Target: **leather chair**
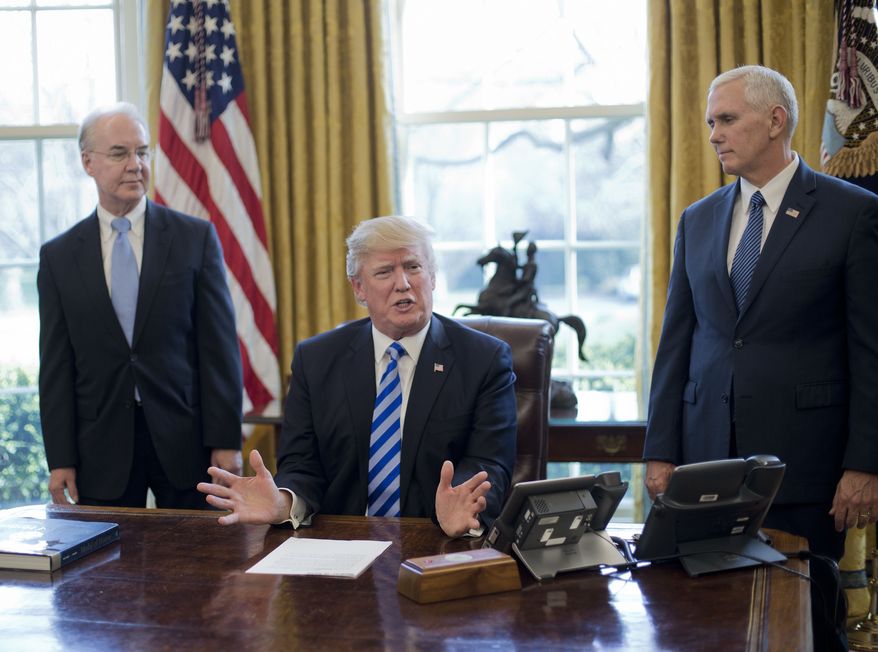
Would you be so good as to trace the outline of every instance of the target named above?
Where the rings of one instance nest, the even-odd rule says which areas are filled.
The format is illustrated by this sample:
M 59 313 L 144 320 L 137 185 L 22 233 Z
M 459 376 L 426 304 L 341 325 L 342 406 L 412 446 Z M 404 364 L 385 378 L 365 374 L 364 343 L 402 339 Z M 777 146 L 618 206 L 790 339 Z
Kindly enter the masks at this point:
M 511 346 L 513 361 L 513 369 L 516 375 L 515 390 L 517 405 L 517 456 L 512 480 L 513 484 L 523 481 L 545 479 L 548 456 L 549 402 L 550 378 L 554 338 L 554 332 L 550 324 L 543 320 L 487 316 L 469 316 L 456 318 L 460 323 L 503 340 Z

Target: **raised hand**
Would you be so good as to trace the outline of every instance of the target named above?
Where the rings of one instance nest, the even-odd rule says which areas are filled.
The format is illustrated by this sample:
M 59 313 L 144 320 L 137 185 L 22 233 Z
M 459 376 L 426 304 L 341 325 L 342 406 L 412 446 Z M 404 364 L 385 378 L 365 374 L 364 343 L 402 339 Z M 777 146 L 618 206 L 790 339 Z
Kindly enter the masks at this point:
M 278 491 L 271 474 L 265 466 L 259 452 L 255 449 L 250 453 L 249 462 L 256 476 L 242 477 L 211 465 L 208 472 L 214 482 L 210 483 L 201 482 L 197 486 L 198 491 L 207 494 L 206 499 L 209 504 L 220 509 L 231 511 L 233 513 L 219 517 L 218 522 L 222 525 L 231 525 L 237 523 L 254 523 L 259 524 L 278 523 L 288 518 L 292 497 L 285 492 Z
M 484 471 L 480 471 L 464 482 L 453 488 L 451 484 L 454 472 L 453 464 L 447 460 L 443 462 L 440 474 L 440 480 L 437 489 L 435 502 L 437 518 L 440 526 L 449 537 L 458 537 L 471 530 L 478 529 L 481 525 L 478 519 L 478 514 L 486 508 L 486 500 L 485 496 L 491 487 L 491 483 L 487 480 L 488 474 Z

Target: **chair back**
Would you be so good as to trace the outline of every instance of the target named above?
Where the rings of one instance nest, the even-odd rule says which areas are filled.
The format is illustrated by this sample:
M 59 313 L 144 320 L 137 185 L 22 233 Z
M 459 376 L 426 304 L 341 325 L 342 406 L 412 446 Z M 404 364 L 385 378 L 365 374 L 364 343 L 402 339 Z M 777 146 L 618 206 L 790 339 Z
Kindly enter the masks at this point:
M 517 455 L 511 483 L 533 480 L 545 479 L 548 455 L 549 403 L 550 377 L 554 338 L 552 326 L 544 320 L 488 316 L 468 316 L 456 318 L 457 321 L 469 327 L 491 335 L 508 343 L 512 351 L 513 369 L 516 375 L 515 390 L 517 405 Z

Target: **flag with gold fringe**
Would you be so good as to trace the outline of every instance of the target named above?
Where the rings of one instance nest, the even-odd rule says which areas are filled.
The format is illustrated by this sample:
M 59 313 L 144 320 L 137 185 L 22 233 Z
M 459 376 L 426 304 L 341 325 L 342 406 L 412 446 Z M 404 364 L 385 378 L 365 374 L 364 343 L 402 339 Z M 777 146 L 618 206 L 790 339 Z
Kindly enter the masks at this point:
M 244 412 L 278 411 L 281 392 L 275 319 L 276 297 L 261 198 L 262 191 L 254 139 L 251 132 L 235 28 L 230 17 L 228 2 L 217 0 L 170 0 L 161 86 L 155 192 L 157 202 L 213 222 L 222 244 L 235 314 L 244 375 Z
M 837 48 L 836 63 L 830 82 L 831 96 L 827 103 L 822 136 L 821 163 L 824 172 L 845 179 L 874 191 L 878 191 L 878 81 L 878 30 L 876 26 L 876 0 L 838 0 L 837 5 Z

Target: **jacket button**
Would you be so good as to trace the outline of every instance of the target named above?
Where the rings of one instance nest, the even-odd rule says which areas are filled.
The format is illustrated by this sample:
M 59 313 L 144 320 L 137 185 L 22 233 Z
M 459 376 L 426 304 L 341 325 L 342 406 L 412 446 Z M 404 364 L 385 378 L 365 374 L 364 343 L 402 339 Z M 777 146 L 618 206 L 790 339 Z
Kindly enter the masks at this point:
M 137 360 L 137 355 L 135 354 L 131 354 L 129 358 L 129 359 L 131 363 L 135 363 Z
M 729 396 L 726 394 L 722 394 L 721 397 L 721 402 L 724 404 L 728 404 L 729 400 Z
M 126 409 L 130 409 L 131 408 L 133 404 L 131 400 L 125 402 L 124 406 Z
M 743 340 L 739 338 L 739 339 L 734 340 L 733 344 L 734 348 L 739 349 L 743 348 L 744 344 Z

